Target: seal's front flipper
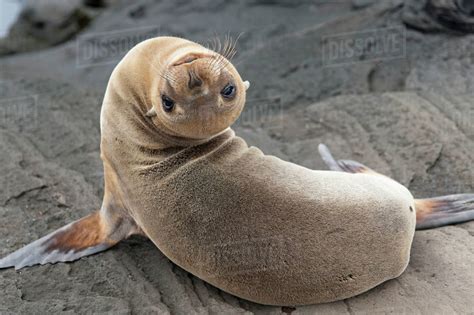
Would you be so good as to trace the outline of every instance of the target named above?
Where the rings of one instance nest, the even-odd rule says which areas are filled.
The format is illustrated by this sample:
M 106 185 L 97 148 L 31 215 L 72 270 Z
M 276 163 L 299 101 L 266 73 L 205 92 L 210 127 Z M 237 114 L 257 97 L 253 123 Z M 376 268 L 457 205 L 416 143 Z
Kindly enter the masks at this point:
M 0 260 L 0 268 L 6 268 L 13 267 L 17 270 L 29 266 L 40 264 L 74 261 L 82 257 L 97 253 L 107 249 L 131 235 L 139 232 L 134 223 L 130 223 L 130 219 L 116 218 L 107 218 L 103 211 L 98 211 L 87 216 L 77 221 L 71 223 L 37 240 L 14 252 Z
M 474 220 L 474 194 L 458 194 L 454 195 L 451 195 L 426 199 L 415 199 L 416 215 L 416 230 L 434 228 L 446 225 L 460 223 Z
M 318 147 L 319 152 L 323 160 L 329 168 L 330 170 L 351 173 L 368 173 L 376 175 L 383 175 L 378 173 L 366 166 L 358 162 L 350 160 L 336 160 L 332 155 L 327 146 L 321 143 Z

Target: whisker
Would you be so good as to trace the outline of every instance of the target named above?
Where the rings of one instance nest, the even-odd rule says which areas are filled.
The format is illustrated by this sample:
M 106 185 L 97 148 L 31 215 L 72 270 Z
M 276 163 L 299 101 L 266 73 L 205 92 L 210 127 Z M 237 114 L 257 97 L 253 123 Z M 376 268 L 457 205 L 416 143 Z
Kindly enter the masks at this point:
M 217 36 L 217 32 L 216 35 L 216 37 L 217 43 L 215 51 L 217 53 L 217 57 L 211 65 L 211 71 L 219 61 L 219 60 L 221 56 L 221 52 L 223 48 L 223 45 L 220 38 Z
M 228 50 L 231 46 L 232 41 L 229 33 L 225 35 L 225 41 L 218 53 L 218 57 L 213 65 L 212 73 L 215 75 L 219 72 L 222 67 L 222 64 L 225 63 L 225 56 L 228 52 Z
M 228 43 L 226 47 L 222 52 L 221 55 L 222 53 L 223 58 L 220 59 L 219 62 L 215 68 L 214 71 L 216 73 L 224 68 L 231 59 L 236 55 L 237 51 L 236 47 L 238 41 L 243 34 L 243 32 L 241 32 L 233 41 L 230 36 L 229 34 L 228 39 Z
M 211 38 L 207 41 L 206 49 L 211 50 L 213 53 L 206 63 L 206 70 L 210 71 L 213 75 L 217 75 L 222 69 L 226 67 L 228 63 L 234 58 L 238 50 L 236 49 L 238 41 L 243 34 L 243 32 L 239 33 L 235 39 L 233 39 L 229 31 L 224 36 L 223 41 L 215 31 L 215 36 Z
M 228 38 L 228 46 L 226 50 L 224 51 L 223 55 L 226 59 L 228 55 L 233 48 L 234 42 L 232 38 L 229 33 Z
M 211 68 L 213 63 L 215 59 L 214 56 L 214 54 L 216 51 L 218 44 L 217 45 L 218 40 L 217 35 L 211 39 L 210 42 L 211 42 L 210 44 L 212 45 L 210 50 L 213 52 L 212 57 L 208 60 L 206 70 L 212 69 Z
M 237 52 L 237 45 L 238 41 L 240 38 L 244 33 L 245 32 L 241 32 L 236 38 L 234 42 L 234 43 L 233 47 L 234 53 L 230 58 L 231 59 L 234 57 Z

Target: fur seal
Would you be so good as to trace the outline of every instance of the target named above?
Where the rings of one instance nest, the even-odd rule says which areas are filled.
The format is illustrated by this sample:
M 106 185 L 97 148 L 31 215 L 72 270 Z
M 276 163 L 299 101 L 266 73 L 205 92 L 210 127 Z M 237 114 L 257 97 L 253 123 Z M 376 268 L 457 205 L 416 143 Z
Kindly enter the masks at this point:
M 142 42 L 131 50 L 113 71 L 104 98 L 101 114 L 101 157 L 104 163 L 105 191 L 101 209 L 34 242 L 0 260 L 0 268 L 14 267 L 18 269 L 31 265 L 70 261 L 104 250 L 133 234 L 145 234 L 173 262 L 196 276 L 221 289 L 244 299 L 264 304 L 291 306 L 335 301 L 359 294 L 387 280 L 399 276 L 407 266 L 415 228 L 428 228 L 474 219 L 473 194 L 455 195 L 430 199 L 415 199 L 404 186 L 354 161 L 334 159 L 323 144 L 319 152 L 332 171 L 315 171 L 264 154 L 258 148 L 250 147 L 229 128 L 243 110 L 247 86 L 229 60 L 235 45 L 227 44 L 217 53 L 187 40 L 171 37 L 159 37 Z

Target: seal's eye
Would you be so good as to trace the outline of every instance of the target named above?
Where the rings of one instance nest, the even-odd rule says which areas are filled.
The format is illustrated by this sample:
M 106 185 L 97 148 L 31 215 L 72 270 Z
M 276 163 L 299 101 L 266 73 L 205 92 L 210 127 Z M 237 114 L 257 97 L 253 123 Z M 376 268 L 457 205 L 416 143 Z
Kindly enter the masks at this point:
M 169 112 L 173 110 L 174 106 L 174 101 L 165 95 L 162 96 L 162 101 L 163 109 L 167 112 Z
M 231 84 L 228 84 L 222 89 L 221 94 L 224 98 L 230 99 L 234 97 L 236 92 L 236 90 L 235 86 Z

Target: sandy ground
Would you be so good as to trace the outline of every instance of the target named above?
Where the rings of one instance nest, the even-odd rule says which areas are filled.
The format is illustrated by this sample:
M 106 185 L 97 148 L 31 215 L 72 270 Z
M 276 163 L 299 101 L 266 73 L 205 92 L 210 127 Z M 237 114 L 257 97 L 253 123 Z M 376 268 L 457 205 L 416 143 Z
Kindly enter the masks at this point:
M 267 153 L 316 169 L 325 168 L 317 153 L 317 143 L 325 142 L 338 157 L 355 159 L 402 182 L 418 197 L 474 191 L 473 155 L 474 151 L 474 36 L 440 31 L 427 32 L 409 27 L 403 22 L 407 7 L 402 1 L 383 1 L 357 10 L 349 1 L 315 1 L 297 5 L 290 1 L 244 1 L 232 4 L 226 1 L 183 1 L 177 6 L 170 1 L 156 2 L 141 0 L 129 4 L 119 1 L 100 15 L 78 36 L 56 47 L 1 58 L 0 106 L 0 174 L 0 255 L 4 255 L 73 220 L 82 217 L 100 206 L 103 174 L 99 153 L 99 112 L 107 80 L 120 55 L 109 50 L 105 54 L 96 46 L 90 53 L 88 40 L 103 40 L 150 35 L 177 35 L 204 42 L 215 34 L 242 34 L 234 62 L 244 78 L 251 81 L 247 106 L 235 128 L 238 134 Z M 138 237 L 125 241 L 111 250 L 73 263 L 35 267 L 19 271 L 0 270 L 0 313 L 33 313 L 204 314 L 278 314 L 291 311 L 295 314 L 471 314 L 474 309 L 474 222 L 415 233 L 410 265 L 403 275 L 359 296 L 334 303 L 293 308 L 263 306 L 238 299 L 207 284 L 171 263 L 150 241 Z M 341 57 L 342 48 L 330 45 L 353 39 L 377 38 L 396 40 L 396 46 L 388 46 L 380 53 Z

